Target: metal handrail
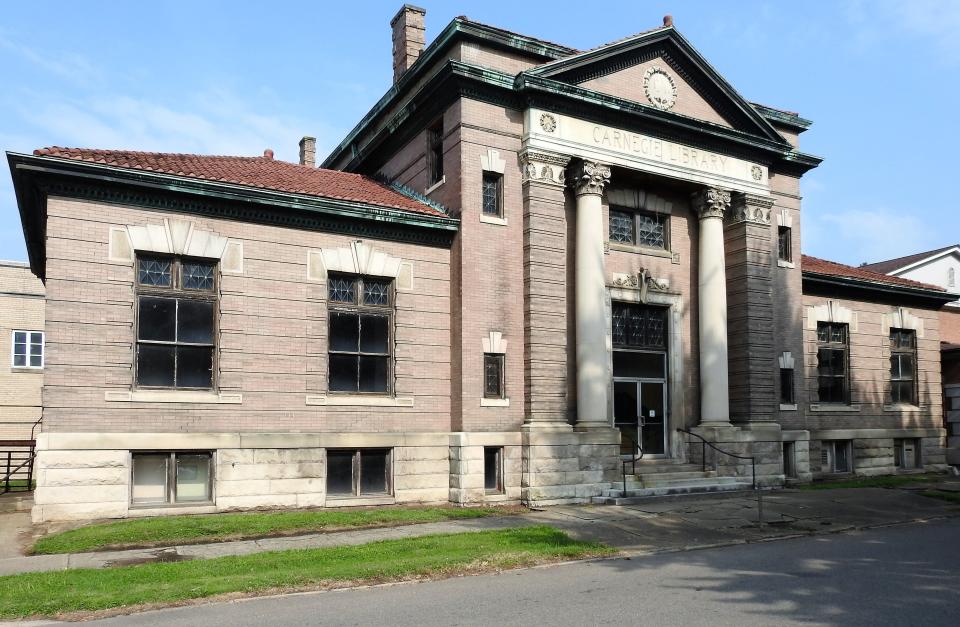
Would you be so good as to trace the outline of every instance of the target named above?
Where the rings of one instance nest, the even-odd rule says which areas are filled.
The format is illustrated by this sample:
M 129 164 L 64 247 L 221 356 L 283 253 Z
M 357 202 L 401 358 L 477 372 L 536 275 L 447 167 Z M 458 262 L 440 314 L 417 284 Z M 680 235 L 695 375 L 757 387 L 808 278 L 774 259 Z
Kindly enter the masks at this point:
M 15 468 L 11 469 L 12 457 L 12 451 L 7 451 L 7 472 L 0 480 L 3 485 L 2 494 L 12 492 L 10 484 L 11 478 L 27 466 L 26 475 L 26 484 L 23 491 L 31 491 L 33 486 L 33 463 L 36 457 L 36 440 L 35 442 L 36 428 L 42 423 L 42 416 L 35 421 L 31 427 L 31 435 L 26 458 Z
M 723 454 L 737 459 L 750 460 L 751 464 L 752 480 L 752 486 L 755 491 L 757 489 L 756 474 L 756 458 L 753 456 L 745 456 L 737 455 L 721 449 L 701 436 L 686 429 L 677 427 L 676 431 L 694 436 L 700 440 L 702 449 L 701 458 L 702 471 L 706 472 L 706 464 L 705 447 L 709 446 L 716 451 Z
M 626 460 L 621 460 L 622 470 L 623 496 L 626 497 L 627 488 L 626 487 L 626 466 L 628 463 L 632 465 L 632 475 L 636 475 L 636 462 L 643 458 L 644 453 L 641 440 L 639 436 L 639 424 L 636 429 L 638 431 L 635 438 L 629 429 L 621 429 L 621 435 L 629 435 L 633 445 L 632 450 L 634 451 L 630 459 Z M 639 450 L 639 455 L 636 454 Z

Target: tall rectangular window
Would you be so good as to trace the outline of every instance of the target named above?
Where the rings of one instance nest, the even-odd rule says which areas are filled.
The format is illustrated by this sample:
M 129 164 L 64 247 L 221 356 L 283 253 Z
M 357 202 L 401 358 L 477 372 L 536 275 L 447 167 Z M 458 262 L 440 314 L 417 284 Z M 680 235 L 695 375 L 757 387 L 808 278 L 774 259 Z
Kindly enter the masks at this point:
M 346 275 L 332 274 L 328 277 L 328 376 L 329 392 L 390 394 L 392 386 L 392 335 L 393 289 L 391 280 Z
M 442 120 L 427 129 L 427 164 L 429 179 L 429 184 L 434 184 L 442 180 L 444 176 L 443 159 L 443 127 Z
M 848 371 L 849 357 L 848 325 L 844 323 L 819 322 L 817 326 L 818 354 L 818 398 L 821 403 L 849 403 L 849 375 Z
M 482 211 L 483 215 L 500 218 L 503 217 L 503 175 L 495 172 L 484 171 L 482 182 Z
M 669 249 L 669 216 L 665 214 L 631 210 L 620 207 L 611 206 L 609 213 L 608 236 L 611 242 L 640 246 L 665 250 Z
M 500 354 L 484 353 L 484 398 L 493 399 L 504 399 L 504 355 Z
M 778 228 L 778 259 L 787 262 L 792 262 L 792 235 L 790 227 L 780 226 Z
M 11 365 L 15 368 L 21 368 L 42 369 L 44 365 L 44 333 L 40 331 L 27 331 L 15 330 L 12 332 Z
M 209 260 L 199 260 L 176 257 L 140 256 L 137 260 L 137 310 L 136 383 L 138 387 L 195 389 L 212 389 L 215 344 L 216 278 L 216 262 Z
M 899 329 L 890 329 L 890 370 L 892 403 L 917 405 L 916 366 L 916 334 L 915 330 Z
M 786 405 L 792 405 L 796 404 L 794 390 L 794 368 L 780 368 L 780 403 Z

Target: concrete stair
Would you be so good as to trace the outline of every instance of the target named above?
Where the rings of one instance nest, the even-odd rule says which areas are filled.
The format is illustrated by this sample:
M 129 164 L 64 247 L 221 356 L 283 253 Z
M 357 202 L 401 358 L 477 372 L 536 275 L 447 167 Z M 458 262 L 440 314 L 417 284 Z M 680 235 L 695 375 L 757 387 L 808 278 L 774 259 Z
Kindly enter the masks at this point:
M 598 497 L 593 497 L 592 502 L 599 504 L 624 505 L 635 504 L 653 497 L 748 490 L 752 488 L 750 481 L 734 477 L 718 477 L 714 470 L 703 471 L 699 465 L 686 464 L 673 460 L 641 460 L 636 463 L 636 474 L 627 475 L 626 491 L 622 482 L 615 482 Z M 632 472 L 632 467 L 628 464 L 627 469 Z

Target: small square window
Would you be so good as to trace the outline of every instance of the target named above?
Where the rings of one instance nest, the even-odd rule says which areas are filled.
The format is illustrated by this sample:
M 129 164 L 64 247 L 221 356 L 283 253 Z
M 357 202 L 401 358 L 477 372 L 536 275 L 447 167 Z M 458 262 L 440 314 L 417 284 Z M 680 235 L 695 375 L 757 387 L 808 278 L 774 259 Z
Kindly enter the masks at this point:
M 172 287 L 172 260 L 163 258 L 143 257 L 138 257 L 138 282 L 140 285 L 156 287 Z
M 182 282 L 184 289 L 199 290 L 211 290 L 214 288 L 215 274 L 215 265 L 210 263 L 198 262 L 184 261 L 182 265 Z
M 503 483 L 503 447 L 484 447 L 484 485 L 486 494 L 501 494 L 504 492 Z
M 500 399 L 504 398 L 504 355 L 500 354 L 484 353 L 484 398 L 493 399 Z
M 200 503 L 208 503 L 212 501 L 212 454 L 208 452 L 150 452 L 132 454 L 132 483 L 131 500 L 132 504 L 141 506 Z
M 494 217 L 503 217 L 503 175 L 498 173 L 485 171 L 483 174 L 482 186 L 482 211 L 483 215 Z
M 327 495 L 337 497 L 390 495 L 391 491 L 391 449 L 359 449 L 345 450 L 327 449 Z
M 894 439 L 894 463 L 895 467 L 902 470 L 919 469 L 923 467 L 921 456 L 921 441 L 917 438 L 911 438 L 907 439 Z
M 614 242 L 628 244 L 635 244 L 633 217 L 631 213 L 611 209 L 609 213 L 609 241 Z
M 11 365 L 15 368 L 41 369 L 44 365 L 44 333 L 40 331 L 27 331 L 15 330 L 12 334 L 11 357 Z

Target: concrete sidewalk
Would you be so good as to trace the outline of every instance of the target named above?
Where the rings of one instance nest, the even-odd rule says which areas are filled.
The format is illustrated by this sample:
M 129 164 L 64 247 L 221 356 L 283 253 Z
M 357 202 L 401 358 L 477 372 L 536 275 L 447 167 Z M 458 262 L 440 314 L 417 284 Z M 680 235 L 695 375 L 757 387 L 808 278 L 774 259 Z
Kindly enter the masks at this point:
M 496 517 L 288 537 L 146 549 L 57 555 L 7 557 L 0 560 L 0 575 L 78 568 L 99 568 L 143 563 L 202 559 L 259 552 L 362 544 L 380 540 L 547 524 L 561 529 L 577 539 L 601 541 L 631 554 L 645 554 L 778 539 L 924 521 L 960 516 L 959 505 L 919 495 L 917 489 L 862 488 L 822 490 L 781 490 L 762 493 L 765 525 L 758 524 L 757 493 L 718 494 L 652 499 L 646 503 L 628 506 L 556 506 L 518 516 Z M 937 487 L 960 493 L 960 481 L 943 481 Z

